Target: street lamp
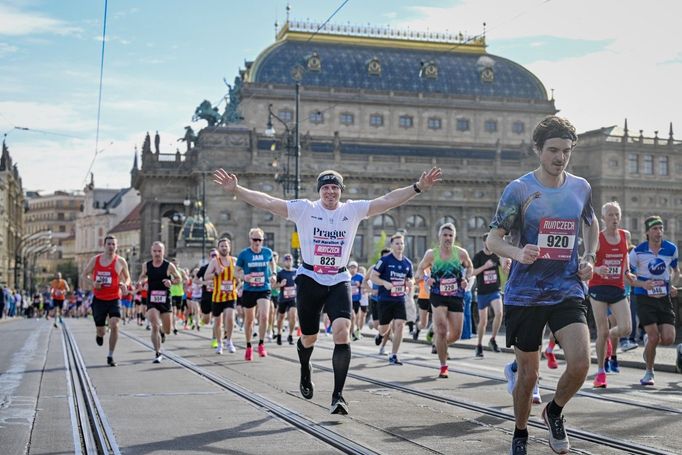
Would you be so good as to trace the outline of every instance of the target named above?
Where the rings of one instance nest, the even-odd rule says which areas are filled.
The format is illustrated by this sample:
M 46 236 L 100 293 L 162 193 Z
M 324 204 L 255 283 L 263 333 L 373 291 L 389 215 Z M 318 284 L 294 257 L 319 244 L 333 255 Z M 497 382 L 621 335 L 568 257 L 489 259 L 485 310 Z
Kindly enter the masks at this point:
M 297 80 L 295 86 L 295 121 L 293 129 L 289 128 L 288 124 L 273 112 L 273 106 L 269 103 L 268 110 L 268 121 L 266 129 L 264 133 L 266 137 L 275 137 L 276 133 L 272 120 L 274 118 L 284 126 L 285 130 L 285 151 L 287 158 L 287 163 L 284 167 L 284 175 L 276 175 L 276 181 L 283 184 L 285 198 L 288 191 L 293 188 L 294 195 L 294 199 L 299 199 L 300 183 L 300 169 L 299 165 L 300 157 L 300 138 L 299 129 L 300 121 L 299 117 L 300 95 L 300 80 Z M 293 257 L 295 265 L 299 263 L 299 254 L 298 235 L 296 226 L 294 226 L 294 232 L 291 243 L 291 247 L 293 251 Z M 291 176 L 291 161 L 292 157 L 294 161 L 294 174 Z M 276 160 L 272 166 L 277 167 Z
M 19 273 L 19 269 L 22 264 L 23 256 L 21 253 L 22 247 L 24 247 L 27 243 L 46 238 L 47 239 L 51 240 L 52 236 L 52 230 L 45 230 L 23 236 L 20 240 L 15 247 L 14 252 L 15 259 L 14 266 L 14 287 L 18 288 Z

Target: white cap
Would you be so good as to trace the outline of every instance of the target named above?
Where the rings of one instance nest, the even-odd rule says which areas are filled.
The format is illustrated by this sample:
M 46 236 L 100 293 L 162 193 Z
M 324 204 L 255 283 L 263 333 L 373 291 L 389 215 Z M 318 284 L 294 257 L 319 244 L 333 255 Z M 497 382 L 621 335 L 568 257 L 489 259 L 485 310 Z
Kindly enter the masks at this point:
M 350 261 L 348 265 L 348 267 L 352 267 L 353 266 L 358 267 L 358 263 L 355 261 Z

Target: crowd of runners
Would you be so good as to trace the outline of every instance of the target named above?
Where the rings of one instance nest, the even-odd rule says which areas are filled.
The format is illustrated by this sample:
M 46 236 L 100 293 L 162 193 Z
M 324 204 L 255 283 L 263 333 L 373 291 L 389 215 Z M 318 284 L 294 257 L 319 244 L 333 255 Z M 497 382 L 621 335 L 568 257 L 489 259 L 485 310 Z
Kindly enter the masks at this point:
M 101 346 L 109 329 L 107 364 L 115 366 L 114 354 L 120 321 L 134 321 L 149 328 L 155 350 L 154 363 L 162 362 L 164 338 L 180 330 L 206 330 L 212 334 L 211 350 L 217 355 L 241 354 L 247 362 L 268 356 L 266 343 L 295 345 L 300 364 L 300 393 L 309 400 L 315 391 L 310 359 L 319 335 L 326 332 L 335 342 L 332 357 L 334 380 L 330 411 L 333 415 L 350 412 L 343 391 L 351 357 L 351 344 L 371 330 L 377 347 L 391 365 L 401 365 L 400 348 L 404 334 L 416 340 L 423 334 L 439 361 L 438 378 L 448 378 L 448 347 L 462 336 L 467 298 L 475 288 L 477 357 L 500 350 L 500 344 L 514 348 L 515 360 L 504 367 L 517 421 L 509 453 L 526 454 L 528 417 L 533 403 L 541 403 L 538 385 L 540 364 L 543 353 L 549 368 L 558 368 L 554 350 L 560 344 L 567 364 L 552 399 L 541 412 L 549 430 L 549 444 L 555 453 L 567 453 L 571 447 L 564 426 L 563 408 L 584 383 L 590 368 L 590 339 L 588 313 L 594 318 L 598 362 L 593 387 L 607 387 L 607 373 L 619 373 L 617 352 L 633 349 L 642 343 L 646 370 L 640 382 L 644 386 L 655 385 L 654 364 L 657 346 L 673 344 L 676 336 L 673 303 L 679 271 L 677 246 L 664 238 L 665 220 L 654 214 L 645 219 L 646 239 L 634 246 L 629 232 L 621 228 L 622 211 L 617 201 L 606 202 L 595 214 L 589 182 L 565 171 L 577 140 L 574 127 L 566 120 L 552 115 L 538 124 L 532 136 L 540 166 L 510 183 L 504 189 L 482 249 L 471 254 L 457 244 L 455 225 L 448 223 L 438 227 L 438 244 L 418 258 L 405 257 L 405 237 L 395 232 L 377 262 L 363 267 L 349 257 L 359 222 L 408 202 L 441 182 L 443 173 L 437 167 L 424 171 L 414 183 L 375 199 L 340 202 L 345 187 L 342 175 L 334 170 L 323 171 L 316 180 L 319 199 L 287 201 L 240 186 L 237 175 L 219 168 L 213 179 L 231 197 L 294 222 L 300 235 L 302 262 L 296 265 L 290 253 L 281 256 L 264 245 L 264 232 L 256 226 L 248 232 L 249 247 L 233 253 L 230 239 L 220 238 L 202 265 L 189 269 L 166 259 L 164 243 L 154 242 L 140 276 L 131 277 L 125 260 L 116 254 L 117 239 L 107 235 L 103 252 L 89 260 L 80 281 L 92 292 L 91 312 L 97 329 L 96 342 Z M 59 276 L 49 286 L 56 319 L 67 295 L 76 295 Z M 242 337 L 246 347 L 238 354 L 233 337 Z M 490 315 L 492 319 L 490 336 L 484 345 Z M 497 338 L 503 321 L 506 340 Z M 549 345 L 543 346 L 544 336 L 549 335 Z M 677 364 L 682 369 L 682 352 Z

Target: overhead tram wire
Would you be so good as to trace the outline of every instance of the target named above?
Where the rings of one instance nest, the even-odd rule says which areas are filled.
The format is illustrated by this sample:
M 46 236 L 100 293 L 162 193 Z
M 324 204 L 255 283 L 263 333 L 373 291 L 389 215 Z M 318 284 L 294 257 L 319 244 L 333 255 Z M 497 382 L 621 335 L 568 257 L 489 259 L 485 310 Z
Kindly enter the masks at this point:
M 108 6 L 108 0 L 104 0 L 103 28 L 102 35 L 102 44 L 100 62 L 99 88 L 98 93 L 97 115 L 96 124 L 96 140 L 93 157 L 89 167 L 84 177 L 83 186 L 86 184 L 88 175 L 89 175 L 93 167 L 98 154 L 100 126 L 101 114 L 101 108 L 103 81 L 103 73 L 106 37 L 107 16 Z

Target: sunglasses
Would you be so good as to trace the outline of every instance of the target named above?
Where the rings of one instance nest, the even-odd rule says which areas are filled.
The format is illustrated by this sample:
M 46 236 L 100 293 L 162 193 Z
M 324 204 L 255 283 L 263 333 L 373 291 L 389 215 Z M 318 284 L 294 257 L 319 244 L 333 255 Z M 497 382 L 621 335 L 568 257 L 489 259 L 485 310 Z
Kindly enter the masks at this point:
M 261 242 L 264 240 L 261 238 L 251 238 L 251 241 L 257 242 Z
M 282 259 L 286 261 L 288 260 L 292 260 L 292 257 L 285 257 Z

